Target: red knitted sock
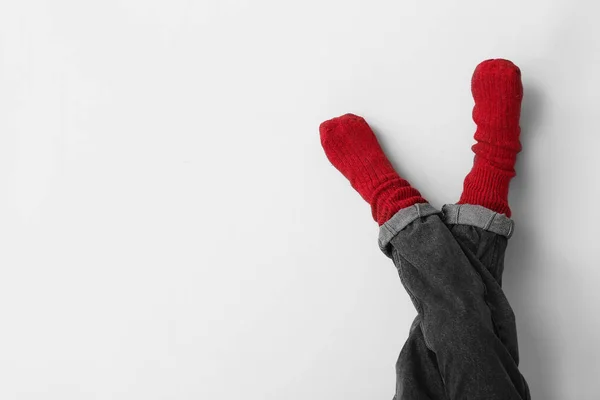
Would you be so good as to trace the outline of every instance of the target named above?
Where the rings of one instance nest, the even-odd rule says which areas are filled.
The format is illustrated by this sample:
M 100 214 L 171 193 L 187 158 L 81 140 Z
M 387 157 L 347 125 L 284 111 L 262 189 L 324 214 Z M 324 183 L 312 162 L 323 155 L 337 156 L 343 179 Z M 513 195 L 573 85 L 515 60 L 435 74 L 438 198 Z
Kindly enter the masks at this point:
M 510 217 L 511 213 L 508 203 L 508 193 L 510 180 L 515 176 L 514 166 L 517 154 L 521 149 L 519 120 L 523 92 L 520 69 L 510 61 L 499 59 L 484 61 L 476 67 L 472 80 L 472 91 L 475 102 L 473 113 L 473 119 L 477 126 L 474 137 L 477 142 L 472 148 L 475 155 L 473 168 L 464 180 L 464 190 L 458 203 L 480 205 Z
M 398 175 L 383 152 L 372 130 L 363 118 L 352 114 L 348 114 L 323 122 L 320 126 L 321 143 L 330 162 L 349 180 L 351 184 L 367 202 L 371 205 L 373 218 L 381 225 L 388 220 L 400 209 L 419 203 L 427 202 L 409 183 Z

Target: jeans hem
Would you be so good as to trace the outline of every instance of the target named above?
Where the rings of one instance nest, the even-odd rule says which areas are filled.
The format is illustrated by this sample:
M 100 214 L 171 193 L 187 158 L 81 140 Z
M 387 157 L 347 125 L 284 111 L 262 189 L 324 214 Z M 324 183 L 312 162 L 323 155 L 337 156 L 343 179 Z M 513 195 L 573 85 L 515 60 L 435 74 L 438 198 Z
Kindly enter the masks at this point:
M 505 215 L 491 210 L 482 206 L 466 204 L 447 204 L 442 207 L 443 220 L 446 224 L 453 225 L 470 225 L 510 238 L 514 231 L 514 221 Z
M 380 227 L 379 236 L 379 248 L 389 257 L 391 257 L 391 250 L 389 244 L 393 237 L 416 219 L 435 214 L 441 214 L 442 212 L 432 206 L 428 203 L 419 203 L 400 210 Z

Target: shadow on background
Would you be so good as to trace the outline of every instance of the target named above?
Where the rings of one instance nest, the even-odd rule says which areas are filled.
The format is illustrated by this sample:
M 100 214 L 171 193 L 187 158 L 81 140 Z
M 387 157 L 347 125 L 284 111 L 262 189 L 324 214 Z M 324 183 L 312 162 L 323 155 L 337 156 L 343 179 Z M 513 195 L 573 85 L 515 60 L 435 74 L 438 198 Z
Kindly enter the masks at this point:
M 543 331 L 546 324 L 539 318 L 527 318 L 519 319 L 520 315 L 536 315 L 536 311 L 532 309 L 531 294 L 537 278 L 531 268 L 541 261 L 537 255 L 542 249 L 536 248 L 536 232 L 528 228 L 532 225 L 517 222 L 517 233 L 510 243 L 506 258 L 505 287 L 510 287 L 508 296 L 518 320 L 517 327 L 521 365 L 526 364 L 529 368 L 521 370 L 527 381 L 531 390 L 532 398 L 553 399 L 557 392 L 555 383 L 559 373 L 558 368 L 550 358 L 549 343 L 537 340 L 536 332 Z M 543 94 L 537 87 L 525 85 L 521 116 L 521 125 L 522 131 L 521 138 L 523 150 L 518 159 L 522 160 L 527 158 L 528 149 L 532 148 L 536 141 L 536 137 L 542 134 L 539 130 L 539 122 L 543 113 Z M 531 201 L 530 197 L 529 183 L 537 177 L 531 176 L 526 163 L 518 162 L 516 168 L 518 176 L 511 184 L 511 207 L 516 210 L 527 209 L 526 205 Z

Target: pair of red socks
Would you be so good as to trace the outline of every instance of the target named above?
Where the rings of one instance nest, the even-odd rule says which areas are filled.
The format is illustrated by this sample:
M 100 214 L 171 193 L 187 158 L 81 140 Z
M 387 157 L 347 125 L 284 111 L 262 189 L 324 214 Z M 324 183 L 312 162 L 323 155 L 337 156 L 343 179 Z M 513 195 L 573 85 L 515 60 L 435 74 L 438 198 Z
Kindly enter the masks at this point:
M 521 149 L 519 120 L 523 93 L 520 70 L 510 61 L 498 59 L 484 61 L 475 70 L 472 80 L 472 91 L 475 102 L 473 117 L 477 127 L 474 137 L 477 142 L 472 148 L 475 155 L 473 167 L 465 179 L 463 192 L 458 203 L 479 205 L 511 217 L 511 212 L 508 203 L 508 192 L 510 180 L 515 176 L 514 168 L 517 154 Z M 373 218 L 381 225 L 391 218 L 397 211 L 415 204 L 427 202 L 416 189 L 398 175 L 383 152 L 372 130 L 363 118 L 351 114 L 347 114 L 322 123 L 320 127 L 321 143 L 330 162 L 344 175 L 363 198 L 371 205 Z

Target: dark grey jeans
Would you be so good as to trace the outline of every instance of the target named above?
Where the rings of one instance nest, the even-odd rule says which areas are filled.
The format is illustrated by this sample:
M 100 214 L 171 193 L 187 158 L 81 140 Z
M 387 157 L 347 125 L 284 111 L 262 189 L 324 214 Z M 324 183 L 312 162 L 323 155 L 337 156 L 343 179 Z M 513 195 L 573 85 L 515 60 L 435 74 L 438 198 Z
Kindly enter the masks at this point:
M 410 328 L 409 337 L 401 352 L 396 366 L 397 374 L 396 400 L 439 399 L 484 399 L 489 400 L 530 399 L 528 385 L 518 369 L 519 361 L 515 317 L 501 286 L 505 248 L 513 229 L 513 221 L 504 215 L 496 213 L 483 207 L 470 205 L 445 205 L 442 213 L 428 204 L 419 204 L 401 210 L 380 228 L 379 244 L 384 253 L 393 259 L 403 284 L 419 314 Z

